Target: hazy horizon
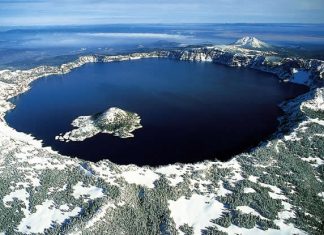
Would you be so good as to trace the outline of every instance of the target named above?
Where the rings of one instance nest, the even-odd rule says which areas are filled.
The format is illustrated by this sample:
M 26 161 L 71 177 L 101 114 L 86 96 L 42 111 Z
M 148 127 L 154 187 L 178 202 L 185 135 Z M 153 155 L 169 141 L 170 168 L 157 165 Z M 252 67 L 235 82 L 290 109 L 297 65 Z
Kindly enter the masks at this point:
M 202 0 L 198 2 L 191 0 L 180 0 L 175 3 L 170 0 L 139 0 L 135 2 L 130 0 L 109 1 L 97 0 L 75 0 L 67 1 L 59 0 L 55 1 L 47 0 L 4 0 L 0 2 L 0 25 L 5 27 L 22 26 L 43 26 L 94 25 L 117 24 L 183 24 L 214 23 L 224 24 L 231 23 L 244 23 L 248 24 L 267 23 L 273 23 L 324 24 L 324 2 L 321 0 L 312 0 L 314 1 L 302 0 L 297 1 L 291 0 L 264 0 L 255 2 L 248 0 Z

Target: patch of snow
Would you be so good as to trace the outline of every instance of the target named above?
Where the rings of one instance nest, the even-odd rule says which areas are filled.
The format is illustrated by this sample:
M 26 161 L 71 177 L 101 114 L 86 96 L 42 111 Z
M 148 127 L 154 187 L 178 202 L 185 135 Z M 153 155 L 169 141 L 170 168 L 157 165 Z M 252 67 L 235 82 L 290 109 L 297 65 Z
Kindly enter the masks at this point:
M 206 196 L 194 194 L 188 199 L 183 196 L 179 198 L 179 199 L 175 201 L 171 200 L 168 201 L 169 205 L 169 208 L 171 212 L 171 217 L 174 221 L 176 225 L 176 228 L 178 228 L 182 225 L 187 224 L 193 227 L 193 235 L 201 235 L 201 229 L 214 225 L 210 221 L 210 220 L 218 218 L 221 216 L 224 209 L 224 205 L 218 201 L 212 198 Z
M 285 147 L 285 143 L 281 140 L 279 140 L 275 143 L 275 147 L 276 153 L 279 153 L 280 152 L 279 147 L 281 144 L 284 148 Z
M 314 134 L 314 136 L 320 137 L 324 137 L 324 134 Z
M 169 165 L 165 166 L 162 166 L 156 169 L 155 172 L 163 174 L 167 176 L 174 174 L 177 174 L 179 172 L 183 173 L 181 167 L 177 165 Z
M 296 228 L 291 224 L 288 225 L 282 222 L 279 226 L 280 228 L 279 230 L 273 229 L 269 229 L 265 231 L 259 228 L 255 227 L 251 229 L 243 228 L 244 227 L 239 227 L 233 224 L 226 228 L 219 226 L 217 226 L 219 230 L 227 233 L 231 235 L 237 234 L 242 235 L 252 235 L 250 234 L 257 235 L 264 235 L 264 234 L 269 235 L 273 235 L 292 234 L 290 235 L 296 234 L 300 235 L 304 235 L 308 234 L 303 231 Z
M 29 174 L 31 175 L 27 175 L 26 174 L 25 179 L 30 181 L 30 185 L 34 187 L 38 187 L 41 186 L 40 181 L 37 175 L 35 174 Z
M 26 163 L 29 165 L 34 165 L 33 169 L 43 170 L 41 169 L 55 169 L 62 170 L 66 168 L 68 166 L 74 164 L 74 161 L 70 159 L 65 160 L 63 165 L 58 159 L 57 159 L 50 157 L 44 156 L 40 157 L 35 154 L 37 153 L 30 152 L 30 150 L 25 149 L 21 149 L 22 152 L 17 153 L 15 154 L 17 161 L 18 161 L 22 163 Z M 22 169 L 24 168 L 19 168 Z
M 284 136 L 284 140 L 287 141 L 298 141 L 302 139 L 299 137 L 297 137 L 297 132 L 295 131 L 291 133 L 292 134 L 286 135 Z
M 269 192 L 268 192 L 270 197 L 274 199 L 278 199 L 285 200 L 288 198 L 285 196 L 280 194 Z
M 321 120 L 317 118 L 313 119 L 311 119 L 308 121 L 315 123 L 319 125 L 324 126 L 324 120 Z
M 316 180 L 322 183 L 323 182 L 318 175 L 315 175 Z
M 117 177 L 116 173 L 107 162 L 103 160 L 97 163 L 90 163 L 91 169 L 97 177 L 99 177 L 103 179 L 110 184 L 115 185 L 119 185 L 115 182 L 117 178 Z
M 225 189 L 223 185 L 223 181 L 220 181 L 219 183 L 219 187 L 216 193 L 217 193 L 217 196 L 226 196 L 228 194 L 232 194 L 232 191 Z
M 226 228 L 225 228 L 221 226 L 217 225 L 217 228 L 221 231 L 231 234 L 250 235 L 250 234 L 257 235 L 264 235 L 262 234 L 272 235 L 291 234 L 306 235 L 307 233 L 297 228 L 292 224 L 288 224 L 284 221 L 287 219 L 295 217 L 294 213 L 291 208 L 290 204 L 286 202 L 282 202 L 282 203 L 284 207 L 283 211 L 279 212 L 278 215 L 278 219 L 274 221 L 276 225 L 280 228 L 279 230 L 275 229 L 268 229 L 265 231 L 256 227 L 249 229 L 244 228 L 233 225 L 233 224 Z M 241 208 L 244 213 L 258 213 L 252 211 L 253 209 L 251 208 L 243 207 L 238 207 L 236 208 Z
M 242 213 L 256 215 L 254 216 L 258 216 L 262 219 L 267 219 L 261 215 L 256 211 L 252 208 L 248 206 L 237 206 L 236 209 L 241 211 Z
M 259 182 L 258 184 L 262 186 L 263 187 L 270 188 L 273 192 L 277 194 L 281 194 L 282 190 L 281 192 L 281 189 L 276 186 L 274 186 L 272 185 Z
M 102 188 L 99 188 L 95 186 L 83 186 L 83 184 L 82 182 L 78 182 L 77 184 L 73 186 L 73 197 L 75 197 L 77 199 L 81 197 L 81 196 L 88 197 L 93 200 L 93 199 L 100 198 L 104 196 Z
M 284 207 L 284 209 L 280 212 L 278 214 L 279 219 L 285 219 L 294 218 L 295 216 L 294 211 L 292 209 L 292 205 L 287 202 L 283 201 L 281 202 Z
M 42 142 L 38 140 L 36 140 L 30 135 L 20 132 L 18 132 L 12 128 L 6 125 L 6 123 L 2 122 L 0 117 L 0 137 L 2 138 L 6 137 L 14 140 L 18 142 L 19 141 L 23 142 L 21 143 L 29 144 L 31 149 L 40 148 L 42 147 Z
M 255 193 L 256 191 L 252 188 L 247 187 L 243 189 L 243 193 Z
M 313 99 L 303 102 L 302 107 L 306 107 L 315 111 L 324 111 L 324 91 L 321 89 L 316 89 L 315 95 L 314 99 Z
M 170 186 L 175 186 L 179 183 L 183 181 L 183 179 L 182 175 L 185 174 L 185 170 L 180 166 L 176 165 L 167 165 L 169 166 L 165 166 L 157 168 L 155 171 L 157 173 L 163 174 L 170 182 Z
M 55 203 L 51 200 L 47 200 L 41 204 L 43 205 L 36 205 L 36 212 L 29 215 L 22 219 L 22 220 L 18 226 L 18 231 L 24 234 L 40 233 L 44 233 L 44 230 L 52 227 L 56 223 L 61 224 L 67 219 L 71 217 L 77 216 L 81 211 L 81 207 L 75 207 L 72 211 L 68 211 L 55 208 Z
M 318 196 L 322 198 L 323 202 L 324 200 L 324 192 L 321 192 L 317 194 Z
M 252 182 L 257 183 L 257 182 L 259 178 L 259 177 L 251 175 L 248 177 L 248 180 Z
M 316 157 L 309 157 L 305 158 L 305 157 L 303 158 L 299 158 L 302 160 L 311 163 L 309 162 L 313 162 L 310 164 L 313 165 L 315 167 L 317 167 L 324 164 L 324 160 L 320 159 L 322 158 Z
M 23 211 L 26 216 L 28 214 L 29 200 L 29 193 L 24 189 L 19 189 L 14 191 L 13 191 L 8 195 L 4 196 L 3 201 L 5 207 L 9 207 L 6 203 L 13 202 L 15 198 L 16 199 L 23 202 L 25 206 L 25 208 L 22 208 Z
M 176 177 L 167 177 L 167 178 L 170 182 L 170 186 L 174 186 L 173 187 L 177 185 L 182 182 L 183 182 L 183 178 L 178 176 L 174 176 Z
M 152 171 L 152 170 L 137 168 L 135 168 L 135 169 L 127 171 L 122 172 L 121 174 L 127 182 L 131 184 L 135 184 L 148 187 L 149 188 L 154 188 L 154 183 L 160 176 Z
M 238 181 L 240 181 L 244 179 L 241 174 L 242 171 L 240 163 L 234 158 L 227 162 L 217 162 L 214 164 L 218 166 L 216 167 L 223 169 L 228 168 L 230 173 L 230 177 L 227 178 L 227 179 L 232 186 Z
M 62 205 L 58 208 L 61 210 L 66 210 L 64 211 L 69 210 L 69 206 L 66 204 Z
M 253 182 L 256 183 L 257 183 L 261 186 L 267 188 L 268 188 L 273 192 L 268 192 L 270 197 L 274 199 L 287 199 L 287 197 L 283 195 L 282 194 L 282 190 L 276 186 L 274 186 L 272 185 L 259 182 L 257 182 L 257 177 L 249 176 L 252 177 L 253 177 L 252 180 L 249 178 L 249 180 Z

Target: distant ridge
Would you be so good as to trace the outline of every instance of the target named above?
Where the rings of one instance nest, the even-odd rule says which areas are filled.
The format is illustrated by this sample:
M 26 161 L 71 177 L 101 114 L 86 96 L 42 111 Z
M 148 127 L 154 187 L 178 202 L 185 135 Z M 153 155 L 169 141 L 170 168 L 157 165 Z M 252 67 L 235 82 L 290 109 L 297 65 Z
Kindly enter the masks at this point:
M 233 45 L 244 48 L 251 49 L 264 49 L 271 48 L 271 45 L 268 44 L 254 37 L 252 37 L 246 36 L 236 41 Z

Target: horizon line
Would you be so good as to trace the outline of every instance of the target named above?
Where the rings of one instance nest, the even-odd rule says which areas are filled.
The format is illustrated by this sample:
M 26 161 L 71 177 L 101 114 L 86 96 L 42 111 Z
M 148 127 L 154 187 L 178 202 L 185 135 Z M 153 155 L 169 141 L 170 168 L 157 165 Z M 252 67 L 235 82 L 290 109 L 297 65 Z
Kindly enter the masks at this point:
M 185 25 L 195 25 L 193 24 L 200 25 L 216 24 L 221 25 L 233 25 L 237 24 L 254 25 L 281 24 L 294 25 L 323 25 L 324 23 L 324 22 L 316 22 L 318 23 L 312 22 L 260 22 L 233 22 L 229 23 L 223 22 L 181 22 L 157 23 L 138 22 L 136 23 L 126 22 L 123 22 L 119 23 L 108 23 L 86 24 L 45 24 L 23 25 L 0 25 L 0 28 L 11 27 L 47 27 L 52 26 L 50 27 L 65 26 L 95 26 L 116 25 Z

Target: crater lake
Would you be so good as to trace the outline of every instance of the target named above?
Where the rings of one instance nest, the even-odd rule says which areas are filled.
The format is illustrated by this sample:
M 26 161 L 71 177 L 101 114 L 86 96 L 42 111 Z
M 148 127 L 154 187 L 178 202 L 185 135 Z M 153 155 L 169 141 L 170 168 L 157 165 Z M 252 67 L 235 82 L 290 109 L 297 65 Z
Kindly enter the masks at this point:
M 279 123 L 277 119 L 282 113 L 278 105 L 285 100 L 293 98 L 307 91 L 307 86 L 281 82 L 274 75 L 250 69 L 240 68 L 232 68 L 217 64 L 180 61 L 168 59 L 143 59 L 132 61 L 87 64 L 64 75 L 53 75 L 34 81 L 30 90 L 12 99 L 16 107 L 4 117 L 10 126 L 22 132 L 29 133 L 43 141 L 44 146 L 50 146 L 61 154 L 78 157 L 91 161 L 107 159 L 115 163 L 158 166 L 177 162 L 188 163 L 217 159 L 225 162 L 235 155 L 256 146 L 276 131 Z M 73 129 L 71 122 L 79 116 L 87 116 L 106 110 L 112 106 L 136 113 L 141 117 L 142 128 L 134 131 L 134 138 L 123 139 L 112 135 L 102 133 L 81 142 L 63 142 L 55 140 L 55 136 Z

